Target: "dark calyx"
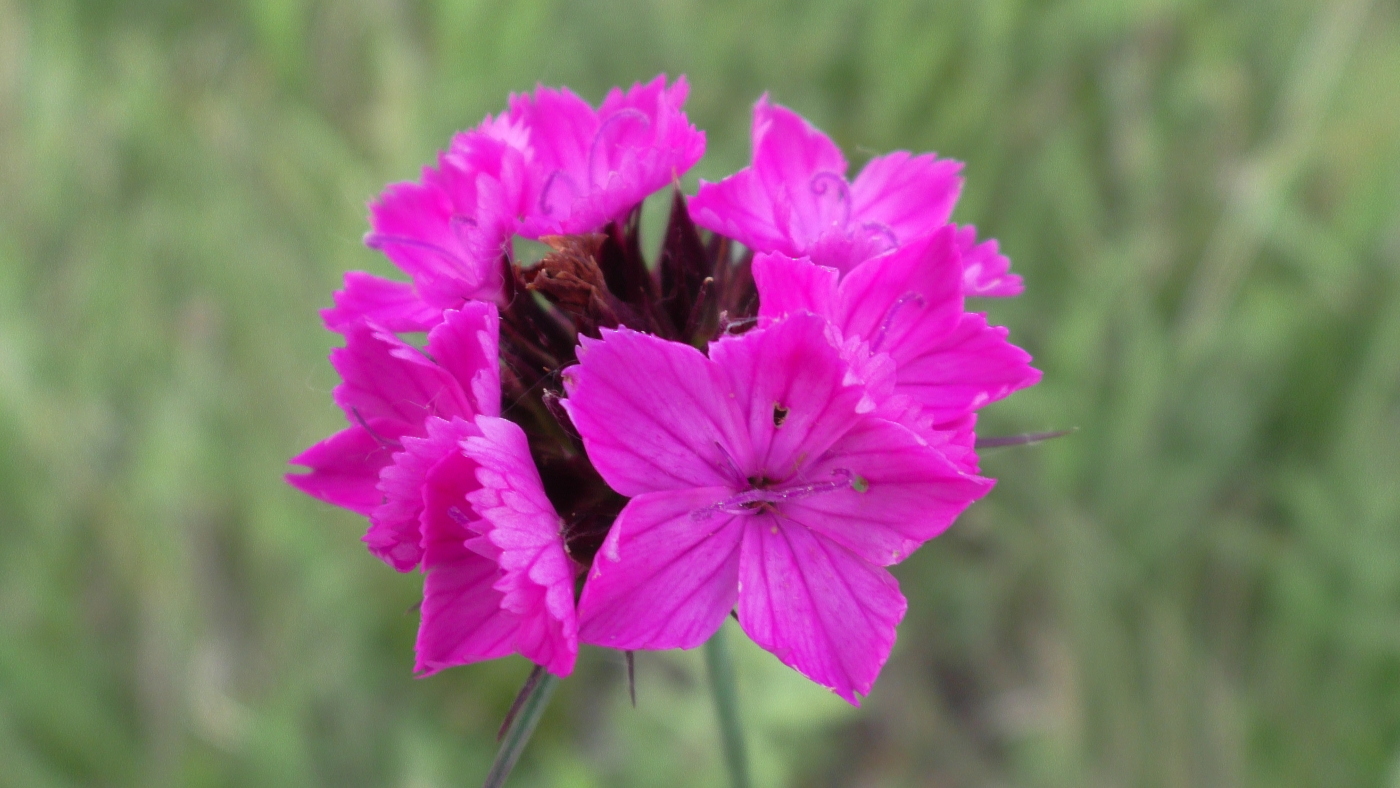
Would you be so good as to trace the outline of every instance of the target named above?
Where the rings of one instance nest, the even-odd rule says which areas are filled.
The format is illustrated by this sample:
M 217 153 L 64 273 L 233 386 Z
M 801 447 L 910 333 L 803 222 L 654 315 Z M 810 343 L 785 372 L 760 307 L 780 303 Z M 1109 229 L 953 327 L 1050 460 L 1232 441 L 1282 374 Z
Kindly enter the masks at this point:
M 600 329 L 625 327 L 703 348 L 722 333 L 736 333 L 752 325 L 758 304 L 751 272 L 751 252 L 736 256 L 730 239 L 698 230 L 690 218 L 683 195 L 676 191 L 658 261 L 650 266 L 642 255 L 639 235 L 640 205 L 622 225 L 616 221 L 597 234 L 541 237 L 553 251 L 534 266 L 522 269 L 503 256 L 505 290 L 501 324 L 503 415 L 525 430 L 548 497 L 565 522 L 565 544 L 572 558 L 588 567 L 627 499 L 610 489 L 587 459 L 582 442 L 559 402 L 563 394 L 560 371 L 575 363 L 579 336 L 600 337 Z

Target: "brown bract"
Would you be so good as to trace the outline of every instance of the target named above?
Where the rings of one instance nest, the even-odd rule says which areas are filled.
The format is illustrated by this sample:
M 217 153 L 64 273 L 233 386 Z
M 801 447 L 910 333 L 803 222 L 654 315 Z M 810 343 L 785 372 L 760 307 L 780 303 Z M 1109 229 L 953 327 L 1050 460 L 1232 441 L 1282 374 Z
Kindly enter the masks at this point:
M 543 236 L 539 239 L 555 251 L 542 259 L 537 266 L 520 271 L 527 290 L 540 293 L 570 317 L 579 333 L 596 336 L 599 328 L 612 328 L 620 325 L 618 311 L 625 308 L 608 289 L 598 259 L 607 236 L 601 233 L 571 236 Z

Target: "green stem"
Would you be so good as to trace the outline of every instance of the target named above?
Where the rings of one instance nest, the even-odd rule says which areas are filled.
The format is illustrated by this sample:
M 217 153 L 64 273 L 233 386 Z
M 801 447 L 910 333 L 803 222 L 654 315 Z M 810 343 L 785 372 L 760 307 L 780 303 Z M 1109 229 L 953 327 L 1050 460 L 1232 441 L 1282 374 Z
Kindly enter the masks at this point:
M 725 630 L 722 626 L 705 645 L 705 655 L 721 733 L 725 760 L 733 788 L 750 788 L 750 783 L 744 738 L 739 720 L 734 667 L 725 640 Z
M 529 741 L 550 700 L 559 680 L 555 675 L 545 673 L 526 698 L 513 722 L 503 738 L 495 760 L 483 788 L 499 788 L 504 785 Z

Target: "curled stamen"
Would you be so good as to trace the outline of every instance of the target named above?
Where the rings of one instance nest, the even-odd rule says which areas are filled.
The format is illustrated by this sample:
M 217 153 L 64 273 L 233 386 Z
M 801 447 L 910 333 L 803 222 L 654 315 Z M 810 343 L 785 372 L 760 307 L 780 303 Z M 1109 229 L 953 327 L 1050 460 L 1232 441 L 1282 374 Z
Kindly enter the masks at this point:
M 889 251 L 898 247 L 898 239 L 893 229 L 883 222 L 873 221 L 866 221 L 861 224 L 861 228 L 871 233 L 872 235 L 883 236 L 888 243 L 884 251 Z
M 455 213 L 450 217 L 449 224 L 457 240 L 465 245 L 466 241 L 465 232 L 467 228 L 475 228 L 478 224 L 474 218 L 460 214 Z
M 366 431 L 378 442 L 384 446 L 397 449 L 404 449 L 402 443 L 386 438 L 371 428 L 359 412 L 358 408 L 352 407 L 351 411 L 358 425 Z
M 843 227 L 849 223 L 851 211 L 849 187 L 844 178 L 840 174 L 824 170 L 813 175 L 809 182 L 809 187 L 813 194 L 824 198 L 831 189 L 833 184 L 835 188 L 835 196 L 841 210 L 841 218 L 839 223 L 833 222 L 832 224 Z
M 650 128 L 651 120 L 644 112 L 634 108 L 625 108 L 614 113 L 601 123 L 590 144 L 588 159 L 588 174 L 590 186 L 595 188 L 599 185 L 596 178 L 595 163 L 598 146 L 605 134 L 611 130 L 619 122 L 628 120 L 639 121 L 646 127 Z
M 919 293 L 909 292 L 904 294 L 889 307 L 880 325 L 873 336 L 870 345 L 870 349 L 872 353 L 878 352 L 895 318 L 903 306 L 908 303 L 914 302 L 921 306 L 925 303 L 923 298 Z
M 691 516 L 694 520 L 707 519 L 717 512 L 732 514 L 753 514 L 764 510 L 769 505 L 798 500 L 820 494 L 847 489 L 864 492 L 869 488 L 868 481 L 846 469 L 839 468 L 832 471 L 832 480 L 781 489 L 768 489 L 758 488 L 746 490 L 710 506 L 692 511 Z
M 436 254 L 444 258 L 449 262 L 464 268 L 468 267 L 466 262 L 459 255 L 436 244 L 402 236 L 376 233 L 370 233 L 365 236 L 364 243 L 367 247 L 384 251 L 386 246 L 396 245 L 425 250 Z
M 579 195 L 579 189 L 571 176 L 565 170 L 560 169 L 552 172 L 548 177 L 541 191 L 539 202 L 539 210 L 548 217 L 553 215 L 553 203 L 552 196 L 556 185 L 562 181 L 570 190 L 571 195 L 576 199 Z

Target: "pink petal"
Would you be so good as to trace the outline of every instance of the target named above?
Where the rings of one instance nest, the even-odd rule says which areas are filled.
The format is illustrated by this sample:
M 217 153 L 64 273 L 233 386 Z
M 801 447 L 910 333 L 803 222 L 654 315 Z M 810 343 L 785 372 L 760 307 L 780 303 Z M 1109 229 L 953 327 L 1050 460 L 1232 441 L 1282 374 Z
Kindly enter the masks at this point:
M 714 487 L 642 494 L 632 499 L 617 519 L 595 560 L 579 603 L 579 632 L 582 642 L 624 650 L 692 648 L 706 641 L 720 626 L 738 597 L 739 547 L 745 518 L 717 513 L 699 520 L 694 514 L 731 495 L 728 488 Z
M 500 574 L 497 562 L 467 548 L 465 542 L 473 536 L 463 522 L 470 516 L 461 514 L 467 503 L 450 484 L 435 484 L 428 487 L 423 525 L 423 564 L 425 575 L 421 620 L 416 647 L 416 673 L 427 675 L 452 666 L 507 656 L 515 651 L 513 643 L 519 624 L 517 616 L 501 607 L 503 595 L 493 587 Z
M 1020 294 L 1024 288 L 1022 277 L 1010 273 L 1010 260 L 999 252 L 999 243 L 995 239 L 977 243 L 975 228 L 971 226 L 958 227 L 958 242 L 962 257 L 964 273 L 964 293 L 969 296 L 988 297 L 1012 297 Z
M 858 265 L 842 280 L 836 321 L 846 335 L 860 336 L 870 343 L 872 351 L 889 353 L 899 365 L 923 348 L 947 335 L 957 324 L 962 314 L 961 269 L 952 228 L 945 228 L 936 233 L 913 241 L 898 249 Z
M 476 478 L 481 488 L 466 496 L 481 519 L 476 527 L 497 559 L 501 572 L 493 587 L 502 594 L 500 605 L 518 617 L 519 625 L 513 641 L 519 653 L 562 677 L 571 673 L 577 653 L 577 624 L 574 601 L 574 566 L 566 553 L 562 533 L 564 523 L 546 496 L 524 432 L 512 422 L 481 415 L 475 420 L 481 436 L 469 438 L 462 444 L 466 455 L 476 463 Z
M 441 320 L 441 311 L 425 303 L 416 292 L 412 284 L 397 282 L 357 271 L 345 273 L 345 286 L 333 294 L 335 306 L 321 311 L 326 328 L 340 333 L 348 326 L 361 321 L 366 321 L 380 325 L 392 332 L 416 332 L 429 330 Z
M 494 304 L 477 301 L 466 302 L 459 310 L 449 310 L 443 314 L 442 323 L 429 334 L 426 349 L 429 355 L 461 385 L 469 395 L 473 412 L 490 416 L 499 415 L 501 395 L 499 341 L 499 314 Z
M 703 183 L 689 205 L 696 224 L 739 241 L 758 252 L 778 252 L 795 258 L 808 254 L 825 239 L 839 248 L 823 250 L 823 262 L 849 254 L 851 242 L 846 233 L 852 210 L 849 187 L 844 178 L 846 163 L 839 149 L 829 138 L 791 110 L 771 104 L 766 95 L 755 104 L 752 131 L 753 164 L 718 183 Z
M 760 299 L 759 317 L 779 318 L 791 313 L 808 312 L 830 318 L 835 312 L 839 272 L 835 269 L 815 265 L 805 258 L 795 259 L 779 254 L 756 254 L 753 261 L 752 272 Z
M 457 135 L 449 152 L 439 156 L 437 167 L 425 167 L 419 182 L 391 184 L 370 207 L 371 232 L 365 236 L 366 245 L 384 252 L 392 261 L 413 278 L 417 290 L 426 301 L 439 309 L 452 308 L 469 299 L 493 300 L 501 293 L 500 250 L 512 227 L 502 224 L 504 206 L 529 199 L 528 183 L 510 176 L 519 171 L 522 152 L 509 146 L 513 131 L 488 119 L 480 128 Z M 480 193 L 490 182 L 490 194 Z
M 844 177 L 846 162 L 838 147 L 824 134 L 796 113 L 784 107 L 772 105 L 764 95 L 755 106 L 753 126 L 753 168 L 775 205 L 774 213 L 798 249 L 808 249 L 824 234 L 831 231 L 844 232 L 852 214 L 851 195 Z
M 907 607 L 896 580 L 885 569 L 869 564 L 851 552 L 798 525 L 782 522 L 769 515 L 748 518 L 744 531 L 739 573 L 741 585 L 738 613 L 742 627 L 755 642 L 810 679 L 829 688 L 853 705 L 859 705 L 857 694 L 868 694 L 895 641 L 895 629 Z
M 940 424 L 956 420 L 985 405 L 1038 382 L 1042 373 L 1030 366 L 1031 355 L 1006 340 L 1006 328 L 988 326 L 984 314 L 966 313 L 950 333 L 936 343 L 920 348 L 898 360 L 898 391 L 906 393 L 920 403 L 935 422 Z
M 473 417 L 472 405 L 452 375 L 423 356 L 421 352 L 384 330 L 363 323 L 346 329 L 346 346 L 332 351 L 330 361 L 344 381 L 335 388 L 333 397 L 353 423 L 369 423 L 382 439 L 395 440 L 404 433 L 421 434 L 421 424 L 431 415 L 449 419 L 453 416 Z
M 943 429 L 933 438 L 920 434 L 932 445 L 939 450 L 964 473 L 975 475 L 980 474 L 979 461 L 975 448 L 976 439 L 975 430 L 977 414 L 972 413 L 959 420 L 941 425 Z
M 443 179 L 437 171 L 425 167 L 423 183 L 400 183 L 391 185 L 370 208 L 371 231 L 364 238 L 365 245 L 381 251 L 412 277 L 418 290 L 429 303 L 440 308 L 454 307 L 465 299 L 494 299 L 499 290 L 499 278 L 495 269 L 496 259 L 482 259 L 470 231 L 475 218 L 475 206 L 455 206 L 449 194 L 435 182 Z M 454 178 L 475 178 L 471 175 L 450 170 Z
M 738 410 L 745 433 L 743 441 L 730 443 L 731 455 L 744 476 L 766 475 L 776 481 L 790 477 L 804 462 L 819 456 L 850 427 L 865 394 L 864 387 L 848 376 L 848 365 L 828 337 L 828 321 L 816 315 L 802 314 L 788 317 L 770 327 L 719 340 L 710 344 L 710 360 L 722 376 L 729 400 Z
M 775 211 L 777 206 L 753 168 L 745 168 L 717 183 L 700 182 L 696 195 L 690 199 L 688 205 L 693 221 L 699 226 L 733 239 L 757 251 L 779 253 L 792 256 L 801 256 L 804 252 L 786 234 L 786 213 L 781 223 Z
M 936 447 L 929 446 L 912 432 L 896 424 L 873 417 L 862 417 L 823 457 L 803 470 L 809 479 L 823 479 L 850 474 L 859 482 L 850 487 L 781 503 L 782 514 L 850 550 L 868 562 L 882 566 L 900 562 L 928 540 L 943 532 L 967 506 L 987 493 L 994 484 L 991 480 L 965 474 Z
M 462 477 L 473 480 L 474 466 L 462 453 L 460 441 L 480 433 L 472 423 L 458 418 L 448 421 L 434 417 L 425 422 L 427 438 L 403 437 L 403 450 L 394 455 L 393 463 L 381 471 L 378 488 L 384 500 L 371 514 L 371 526 L 363 539 L 370 552 L 403 573 L 417 568 L 422 558 L 422 518 L 424 510 L 425 488 L 431 471 L 440 478 Z
M 693 347 L 625 329 L 603 331 L 603 339 L 580 338 L 579 364 L 566 370 L 563 377 L 568 398 L 563 402 L 596 469 L 614 490 L 628 496 L 654 491 L 733 484 L 738 480 L 733 467 L 733 452 L 742 430 L 735 405 L 709 360 Z
M 393 448 L 362 427 L 351 426 L 310 447 L 289 461 L 293 464 L 308 466 L 312 472 L 305 474 L 286 474 L 287 483 L 315 498 L 366 515 L 381 503 L 382 497 L 376 487 L 381 469 L 391 462 Z
M 883 156 L 875 157 L 867 163 L 851 186 L 854 220 L 863 226 L 888 230 L 900 244 L 934 231 L 948 222 L 962 189 L 962 162 L 937 158 L 932 154 L 913 155 L 902 150 Z
M 532 95 L 512 94 L 509 105 L 509 119 L 527 129 L 536 164 L 543 173 L 560 171 L 568 173 L 580 195 L 586 187 L 587 165 L 590 142 L 598 126 L 597 116 L 589 104 L 567 88 L 556 89 L 539 86 Z M 559 202 L 558 197 L 563 193 L 546 190 L 541 199 L 546 214 L 567 210 L 572 200 Z
M 416 279 L 424 276 L 432 278 L 447 276 L 467 268 L 458 237 L 452 231 L 452 217 L 458 213 L 449 195 L 435 185 L 415 182 L 402 182 L 389 185 L 369 207 L 371 231 L 365 238 L 366 245 L 382 250 L 397 266 Z M 430 179 L 433 168 L 425 168 L 423 178 Z

